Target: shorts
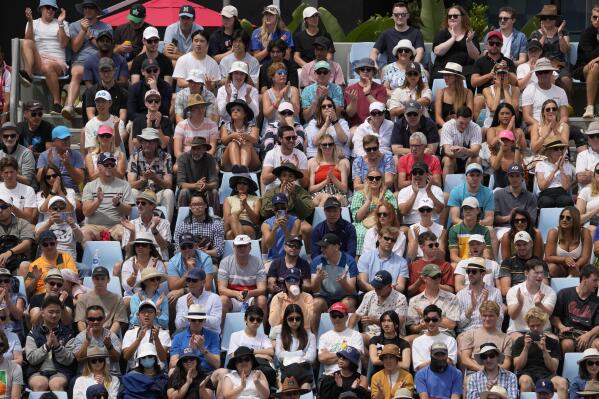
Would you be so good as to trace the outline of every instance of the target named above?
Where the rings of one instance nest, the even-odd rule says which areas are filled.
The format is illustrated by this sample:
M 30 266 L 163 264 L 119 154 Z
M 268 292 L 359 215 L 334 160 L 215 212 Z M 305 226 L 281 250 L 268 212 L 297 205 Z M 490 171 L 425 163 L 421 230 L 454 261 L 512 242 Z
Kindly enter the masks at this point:
M 122 237 L 123 231 L 123 226 L 119 224 L 114 225 L 116 226 L 109 227 L 100 225 L 85 224 L 81 229 L 83 233 L 90 231 L 93 235 L 95 240 L 100 240 L 100 235 L 102 231 L 108 230 L 110 233 L 112 238 L 114 239 L 117 237 Z
M 243 302 L 240 301 L 235 298 L 229 298 L 231 302 L 232 306 L 232 312 L 241 312 L 243 307 Z M 248 305 L 252 305 L 254 301 L 255 297 L 252 297 L 246 302 Z
M 48 375 L 53 372 L 49 371 L 45 371 L 43 372 L 36 372 L 30 375 L 28 378 L 29 379 L 40 376 L 46 377 L 50 381 L 55 378 L 61 377 L 68 381 L 69 379 L 67 376 L 59 372 L 54 372 L 54 374 Z
M 359 296 L 350 294 L 351 295 L 346 295 L 340 298 L 332 298 L 328 296 L 323 295 L 323 294 L 316 293 L 312 295 L 315 298 L 319 298 L 324 299 L 326 303 L 328 308 L 333 305 L 333 304 L 341 301 L 346 298 L 350 298 L 355 300 L 358 305 L 359 303 L 358 297 Z
M 52 62 L 58 64 L 62 73 L 58 76 L 65 76 L 68 70 L 68 66 L 64 60 L 58 59 L 54 57 L 49 56 L 45 56 L 40 54 L 40 55 L 42 66 L 46 67 L 48 64 Z
M 453 172 L 456 174 L 465 173 L 465 169 L 468 158 L 455 158 L 456 166 L 456 170 Z M 441 160 L 444 156 L 444 153 L 443 148 L 444 147 L 440 146 L 440 150 Z
M 542 379 L 550 379 L 555 376 L 556 375 L 554 375 L 550 373 L 549 374 L 542 372 L 536 371 L 521 371 L 516 374 L 518 378 L 523 375 L 529 376 L 533 381 L 536 385 L 536 382 Z

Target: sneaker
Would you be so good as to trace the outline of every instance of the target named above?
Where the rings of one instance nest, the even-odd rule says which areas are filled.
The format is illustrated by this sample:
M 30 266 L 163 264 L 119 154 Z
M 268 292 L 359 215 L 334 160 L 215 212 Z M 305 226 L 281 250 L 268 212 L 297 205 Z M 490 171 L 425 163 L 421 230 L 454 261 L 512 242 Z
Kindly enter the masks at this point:
M 24 86 L 29 87 L 32 85 L 32 79 L 30 75 L 24 70 L 19 70 L 19 76 Z
M 50 114 L 55 115 L 61 115 L 62 109 L 62 105 L 59 103 L 54 103 L 50 108 Z
M 585 107 L 585 111 L 583 115 L 582 114 L 582 118 L 593 118 L 594 116 L 594 106 L 592 105 L 588 105 Z
M 66 105 L 62 108 L 61 113 L 62 117 L 68 120 L 72 120 L 74 117 L 74 107 L 71 105 Z

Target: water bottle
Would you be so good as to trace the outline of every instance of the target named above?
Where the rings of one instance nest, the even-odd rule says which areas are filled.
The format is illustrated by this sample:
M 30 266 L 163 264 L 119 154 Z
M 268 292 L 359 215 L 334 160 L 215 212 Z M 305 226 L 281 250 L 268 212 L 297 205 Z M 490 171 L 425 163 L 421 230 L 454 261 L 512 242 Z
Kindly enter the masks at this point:
M 96 249 L 94 255 L 92 262 L 92 272 L 96 267 L 100 266 L 100 262 L 99 249 Z
M 241 312 L 244 313 L 246 312 L 249 307 L 249 306 L 248 302 L 244 301 L 242 304 Z

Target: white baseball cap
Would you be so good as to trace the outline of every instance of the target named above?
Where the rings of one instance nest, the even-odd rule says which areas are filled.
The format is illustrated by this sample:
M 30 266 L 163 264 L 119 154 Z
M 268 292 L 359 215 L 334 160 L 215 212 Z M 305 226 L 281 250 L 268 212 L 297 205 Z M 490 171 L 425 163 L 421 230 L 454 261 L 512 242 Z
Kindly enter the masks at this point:
M 469 197 L 465 199 L 464 199 L 461 207 L 463 208 L 463 207 L 467 206 L 473 208 L 478 208 L 480 207 L 479 202 L 476 197 Z
M 240 235 L 236 236 L 233 242 L 233 245 L 236 246 L 251 244 L 251 238 L 247 235 Z
M 149 342 L 145 342 L 140 344 L 137 352 L 137 359 L 140 359 L 146 356 L 153 356 L 158 357 L 156 349 L 154 344 Z
M 153 38 L 160 38 L 159 32 L 156 27 L 150 26 L 146 28 L 145 28 L 143 32 L 143 39 L 147 39 L 146 40 Z
M 308 18 L 316 14 L 319 14 L 318 10 L 314 7 L 308 6 L 303 11 L 303 19 Z
M 369 108 L 369 112 L 371 112 L 375 110 L 377 111 L 384 112 L 385 110 L 385 104 L 384 104 L 381 102 L 376 101 L 372 103 L 370 103 Z
M 57 202 L 62 202 L 66 204 L 66 200 L 64 197 L 56 195 L 51 198 L 48 203 L 48 208 L 50 207 Z
M 101 99 L 108 101 L 112 101 L 112 99 L 111 95 L 108 91 L 104 90 L 98 90 L 100 91 L 96 92 L 94 100 Z
M 186 80 L 188 81 L 192 81 L 198 83 L 205 83 L 205 80 L 203 76 L 202 71 L 199 69 L 191 69 L 188 74 Z
M 426 208 L 424 207 L 430 208 L 434 208 L 434 204 L 432 200 L 428 197 L 422 196 L 418 201 L 415 208 L 417 209 Z
M 229 68 L 229 73 L 234 73 L 232 72 L 239 71 L 244 73 L 249 76 L 248 68 L 248 66 L 245 62 L 241 61 L 234 61 L 231 65 L 230 70 Z
M 484 237 L 480 234 L 473 234 L 469 236 L 468 242 L 476 242 L 485 243 L 485 241 Z
M 280 113 L 284 111 L 290 111 L 294 112 L 293 106 L 291 103 L 284 101 L 279 104 L 278 111 Z
M 238 11 L 236 7 L 230 5 L 226 5 L 221 11 L 221 15 L 227 18 L 238 17 Z
M 0 201 L 2 201 L 6 203 L 11 205 L 13 204 L 12 199 L 9 195 L 5 194 L 0 194 Z
M 520 231 L 514 235 L 514 243 L 518 242 L 516 241 L 521 241 L 530 242 L 533 240 L 532 239 L 529 233 L 525 231 Z

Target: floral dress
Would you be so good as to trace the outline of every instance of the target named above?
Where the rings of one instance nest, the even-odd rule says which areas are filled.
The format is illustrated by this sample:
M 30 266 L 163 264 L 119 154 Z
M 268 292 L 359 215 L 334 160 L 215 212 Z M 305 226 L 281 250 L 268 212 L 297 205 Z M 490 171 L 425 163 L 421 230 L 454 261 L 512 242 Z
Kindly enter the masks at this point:
M 351 204 L 351 209 L 353 224 L 356 230 L 357 242 L 357 255 L 361 255 L 363 247 L 365 235 L 371 226 L 367 227 L 363 224 L 363 221 L 358 222 L 356 218 L 358 211 L 367 200 L 363 191 L 358 192 L 354 193 Z M 387 190 L 385 193 L 383 198 L 388 202 L 396 209 L 398 207 L 396 198 L 391 191 Z M 368 209 L 368 213 L 367 217 L 376 209 L 379 204 L 378 201 L 373 200 Z

